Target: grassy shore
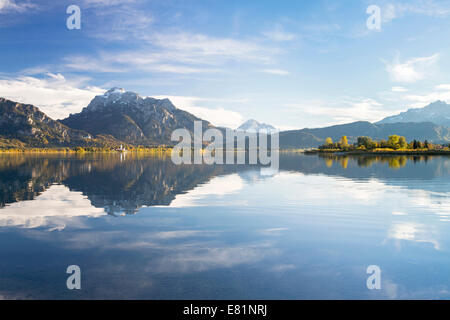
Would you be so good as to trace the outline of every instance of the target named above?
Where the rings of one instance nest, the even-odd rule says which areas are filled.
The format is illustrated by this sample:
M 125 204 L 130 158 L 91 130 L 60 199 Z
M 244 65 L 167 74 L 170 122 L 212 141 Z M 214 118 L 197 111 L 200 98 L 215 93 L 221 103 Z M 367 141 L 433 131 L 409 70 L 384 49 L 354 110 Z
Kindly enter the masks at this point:
M 401 149 L 397 150 L 391 149 L 385 149 L 363 150 L 353 150 L 331 149 L 317 149 L 305 151 L 305 154 L 340 154 L 363 155 L 450 155 L 450 149 L 445 149 L 436 150 L 430 149 Z
M 75 148 L 0 148 L 0 153 L 61 153 L 68 154 L 91 153 L 123 153 L 124 151 L 114 149 L 104 148 L 85 148 L 77 147 Z M 168 147 L 152 147 L 150 148 L 135 148 L 127 150 L 126 149 L 126 153 L 162 153 L 171 152 L 172 148 Z
M 0 153 L 121 153 L 122 151 L 115 149 L 111 148 L 82 148 L 78 147 L 74 148 L 0 148 Z M 126 150 L 126 152 L 153 153 L 170 152 L 174 149 L 171 147 L 161 146 L 159 147 L 137 148 L 131 148 Z M 305 152 L 305 149 L 280 149 L 279 152 L 288 153 L 301 153 Z M 232 151 L 237 152 L 248 152 L 248 150 L 234 148 Z M 203 148 L 202 151 L 206 151 Z M 224 152 L 226 150 L 221 150 Z

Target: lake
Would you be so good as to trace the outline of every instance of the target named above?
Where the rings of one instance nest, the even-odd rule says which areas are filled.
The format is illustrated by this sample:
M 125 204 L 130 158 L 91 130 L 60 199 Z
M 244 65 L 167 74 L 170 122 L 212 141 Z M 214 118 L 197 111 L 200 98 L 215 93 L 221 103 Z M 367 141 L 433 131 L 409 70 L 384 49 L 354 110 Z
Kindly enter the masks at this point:
M 255 165 L 174 165 L 168 157 L 128 154 L 37 155 L 29 154 L 0 154 L 0 299 L 432 299 L 450 298 L 450 156 L 325 156 L 281 153 L 279 172 Z M 81 271 L 81 290 L 69 290 L 66 285 L 69 265 L 78 265 Z M 366 283 L 369 276 L 366 269 L 374 264 L 381 270 L 381 288 L 369 290 Z

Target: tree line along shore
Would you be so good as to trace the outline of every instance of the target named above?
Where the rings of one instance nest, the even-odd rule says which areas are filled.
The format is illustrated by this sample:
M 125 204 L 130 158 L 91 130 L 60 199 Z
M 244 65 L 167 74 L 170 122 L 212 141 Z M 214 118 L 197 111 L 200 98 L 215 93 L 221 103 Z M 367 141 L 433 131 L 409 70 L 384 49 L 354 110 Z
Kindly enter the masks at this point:
M 413 140 L 408 143 L 405 137 L 397 135 L 390 135 L 387 140 L 381 140 L 377 141 L 367 136 L 359 136 L 354 144 L 349 144 L 347 136 L 342 136 L 339 142 L 333 142 L 330 137 L 326 138 L 325 144 L 321 145 L 316 149 L 305 151 L 307 153 L 340 153 L 363 154 L 367 153 L 386 154 L 450 154 L 450 144 L 434 144 L 426 140 L 425 141 Z
M 373 140 L 372 138 L 365 136 L 358 137 L 355 143 L 349 143 L 347 136 L 342 136 L 338 142 L 334 142 L 330 137 L 326 138 L 325 143 L 317 148 L 307 149 L 280 149 L 281 152 L 327 153 L 340 153 L 363 154 L 369 153 L 384 154 L 450 154 L 450 144 L 436 144 L 426 141 L 413 140 L 408 143 L 405 137 L 397 135 L 390 135 L 387 140 Z M 152 153 L 163 153 L 172 152 L 173 146 L 132 146 L 128 145 L 125 147 L 119 147 L 115 146 L 107 147 L 15 147 L 4 147 L 0 146 L 0 153 L 121 153 L 125 152 Z

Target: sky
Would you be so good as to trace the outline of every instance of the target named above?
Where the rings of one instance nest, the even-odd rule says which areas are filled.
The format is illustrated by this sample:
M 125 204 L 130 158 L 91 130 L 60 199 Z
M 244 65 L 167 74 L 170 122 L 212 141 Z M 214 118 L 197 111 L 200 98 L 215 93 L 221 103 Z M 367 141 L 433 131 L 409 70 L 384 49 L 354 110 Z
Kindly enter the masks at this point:
M 273 125 L 281 130 L 324 126 L 363 120 L 373 122 L 413 107 L 422 107 L 436 100 L 450 101 L 450 1 L 444 0 L 349 0 L 285 1 L 265 0 L 228 1 L 200 0 L 40 0 L 0 0 L 0 96 L 19 102 L 34 104 L 54 119 L 62 119 L 88 105 L 91 99 L 115 86 L 147 96 L 159 98 L 167 97 L 177 106 L 217 125 L 235 128 L 249 118 Z M 73 4 L 80 8 L 80 29 L 67 27 L 74 12 L 66 9 Z M 379 8 L 379 18 L 369 7 Z

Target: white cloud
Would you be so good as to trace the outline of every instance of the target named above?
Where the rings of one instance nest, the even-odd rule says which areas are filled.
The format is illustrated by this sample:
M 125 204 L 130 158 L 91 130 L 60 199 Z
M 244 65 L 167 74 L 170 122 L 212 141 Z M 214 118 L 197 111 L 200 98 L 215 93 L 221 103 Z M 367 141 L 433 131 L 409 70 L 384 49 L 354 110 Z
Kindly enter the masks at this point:
M 426 94 L 421 95 L 419 94 L 411 95 L 407 95 L 403 97 L 403 101 L 404 100 L 408 101 L 408 105 L 411 107 L 422 107 L 438 100 L 445 101 L 450 101 L 450 91 L 436 91 L 438 92 L 433 92 Z
M 409 90 L 403 87 L 397 86 L 396 87 L 392 87 L 391 90 L 393 92 L 406 92 Z
M 421 93 L 419 89 L 413 94 L 408 94 L 402 95 L 398 98 L 403 102 L 401 103 L 407 103 L 408 107 L 419 108 L 423 107 L 429 104 L 438 100 L 445 101 L 450 101 L 450 84 L 440 84 L 436 86 L 431 90 L 425 91 L 424 89 Z
M 54 185 L 31 201 L 23 201 L 11 204 L 2 209 L 0 217 L 0 227 L 11 226 L 27 228 L 47 227 L 60 230 L 65 228 L 65 226 L 75 218 L 80 216 L 93 217 L 105 216 L 106 214 L 103 209 L 93 207 L 88 199 L 80 192 L 70 191 L 68 187 L 61 185 Z
M 185 74 L 220 72 L 222 70 L 215 68 L 209 68 L 195 67 L 183 64 L 171 63 L 170 55 L 165 56 L 158 54 L 134 52 L 123 52 L 115 54 L 107 53 L 101 53 L 98 57 L 78 56 L 70 56 L 65 58 L 65 67 L 77 72 L 83 71 L 90 72 L 115 73 L 124 73 L 129 72 L 142 71 L 166 73 Z
M 123 40 L 130 39 L 130 35 L 149 29 L 155 20 L 152 15 L 148 10 L 141 10 L 130 5 L 133 1 L 96 1 L 95 3 L 91 3 L 88 7 L 99 7 L 97 10 L 94 8 L 95 16 L 91 16 L 87 13 L 87 22 L 89 26 L 94 28 L 95 32 L 91 35 L 96 36 L 103 34 L 106 38 L 111 37 L 112 39 Z
M 232 38 L 224 38 L 212 37 L 201 34 L 183 33 L 177 33 L 175 34 L 155 34 L 148 37 L 149 41 L 161 47 L 173 52 L 184 53 L 188 56 L 198 59 L 205 58 L 212 56 L 217 56 L 239 60 L 247 60 L 256 59 L 264 61 L 268 59 L 260 53 L 267 52 L 265 48 L 253 42 L 234 39 Z
M 286 271 L 291 270 L 296 268 L 296 266 L 292 264 L 278 264 L 280 265 L 276 265 L 270 269 L 272 270 L 270 271 L 278 272 L 276 273 L 281 273 Z
M 402 87 L 397 87 L 403 89 L 397 90 L 392 89 L 389 95 L 384 97 L 384 101 L 389 101 L 390 105 L 400 105 L 404 107 L 406 106 L 409 108 L 421 108 L 425 106 L 438 100 L 448 102 L 450 102 L 450 84 L 444 84 L 446 83 L 432 86 L 426 86 L 426 88 L 417 88 L 414 90 L 406 89 Z M 405 111 L 405 108 L 397 111 L 400 112 Z M 394 110 L 390 110 L 394 114 Z
M 298 112 L 311 123 L 322 126 L 340 124 L 357 121 L 369 121 L 371 122 L 380 120 L 382 118 L 392 114 L 392 111 L 384 110 L 383 105 L 379 102 L 373 99 L 369 98 L 356 99 L 342 98 L 339 103 L 327 101 L 315 101 L 286 104 L 287 110 L 291 112 Z
M 381 12 L 381 16 L 382 22 L 386 23 L 391 21 L 397 17 L 395 5 L 391 4 L 387 4 L 386 6 L 382 8 Z
M 262 40 L 253 38 L 245 39 L 230 37 L 221 37 L 192 32 L 182 29 L 177 29 L 175 25 L 160 32 L 153 25 L 154 19 L 150 10 L 142 10 L 137 4 L 142 1 L 134 0 L 121 1 L 117 0 L 84 0 L 85 5 L 94 7 L 94 13 L 86 16 L 87 22 L 91 27 L 92 31 L 89 35 L 105 41 L 126 41 L 129 46 L 136 45 L 140 50 L 140 55 L 146 55 L 158 60 L 150 63 L 156 63 L 170 65 L 181 63 L 191 64 L 189 67 L 194 68 L 193 64 L 202 65 L 221 65 L 233 61 L 244 61 L 254 63 L 271 63 L 272 55 L 281 49 L 274 47 L 269 47 L 267 43 L 261 44 Z M 294 35 L 284 32 L 280 27 L 276 27 L 273 33 L 268 33 L 274 38 L 284 41 L 293 39 Z M 133 62 L 149 66 L 150 62 L 140 59 Z M 127 55 L 137 50 L 123 53 Z M 158 23 L 164 23 L 160 19 Z
M 150 71 L 165 73 L 187 74 L 200 73 L 222 72 L 222 70 L 218 69 L 214 69 L 198 68 L 186 66 L 169 64 L 159 64 L 155 65 L 151 65 L 144 69 Z
M 237 265 L 252 264 L 267 257 L 279 254 L 278 250 L 272 248 L 263 244 L 247 245 L 231 247 L 214 247 L 212 243 L 207 243 L 209 246 L 198 244 L 194 247 L 188 248 L 182 248 L 182 250 L 176 251 L 174 250 L 167 255 L 163 259 L 158 259 L 152 269 L 161 272 L 189 272 L 197 272 L 220 268 L 230 268 Z
M 184 32 L 180 33 L 151 33 L 145 32 L 140 35 L 139 49 L 127 50 L 116 52 L 105 51 L 89 56 L 85 55 L 71 56 L 66 57 L 64 65 L 72 70 L 98 72 L 120 72 L 143 71 L 186 74 L 210 72 L 224 72 L 229 70 L 228 64 L 232 63 L 245 63 L 253 65 L 268 65 L 273 63 L 273 55 L 277 53 L 279 49 L 272 49 L 250 40 L 241 40 L 230 38 L 212 37 L 201 34 L 196 34 Z M 114 40 L 127 40 L 134 36 L 128 32 L 120 33 L 125 39 L 114 38 Z M 100 34 L 102 38 L 105 33 Z
M 435 54 L 427 57 L 419 57 L 410 59 L 404 62 L 400 62 L 398 56 L 393 63 L 387 64 L 387 70 L 390 75 L 392 80 L 396 82 L 408 83 L 412 83 L 424 79 L 427 75 L 431 73 L 433 67 L 436 63 L 439 58 L 439 54 Z
M 106 59 L 98 58 L 94 58 L 83 56 L 71 56 L 65 58 L 65 67 L 78 72 L 85 71 L 95 72 L 116 73 L 125 72 L 128 70 L 125 68 L 117 65 L 113 65 L 106 63 Z
M 89 6 L 89 5 L 102 7 L 105 6 L 110 6 L 121 5 L 130 3 L 134 3 L 137 1 L 135 0 L 84 0 L 84 5 Z
M 214 99 L 195 97 L 163 95 L 158 95 L 153 97 L 158 99 L 169 98 L 176 107 L 191 113 L 202 119 L 206 120 L 217 126 L 221 126 L 231 128 L 235 128 L 242 124 L 244 117 L 239 113 L 234 111 L 226 110 L 223 108 L 209 108 L 197 105 L 201 102 L 227 102 L 242 103 L 247 101 L 245 100 L 232 100 Z
M 437 85 L 435 88 L 438 90 L 449 90 L 450 92 L 450 84 L 440 84 L 441 85 Z
M 216 201 L 212 204 L 211 199 L 212 196 L 220 197 L 239 192 L 244 187 L 244 183 L 241 177 L 237 174 L 231 174 L 231 175 L 215 177 L 205 184 L 198 186 L 184 194 L 178 194 L 168 207 L 179 207 L 179 208 L 205 205 L 205 201 L 207 201 L 208 206 L 215 205 L 227 205 L 227 202 L 222 202 Z
M 243 116 L 237 112 L 226 110 L 223 108 L 218 108 L 214 109 L 201 107 L 192 107 L 181 108 L 191 113 L 202 119 L 209 121 L 216 126 L 232 128 L 236 128 L 243 123 Z
M 408 0 L 404 1 L 397 1 L 394 3 L 388 3 L 381 7 L 381 18 L 384 24 L 395 19 L 402 18 L 409 15 L 422 15 L 434 17 L 446 17 L 450 15 L 450 1 L 419 0 Z
M 9 12 L 13 11 L 18 12 L 23 12 L 29 9 L 34 8 L 37 6 L 28 2 L 29 1 L 18 3 L 17 4 L 15 0 L 0 0 L 0 14 L 5 12 Z
M 398 16 L 402 16 L 406 14 L 411 14 L 424 15 L 436 17 L 447 17 L 450 13 L 450 3 L 447 1 L 422 0 L 421 0 L 410 0 L 394 4 Z
M 83 87 L 82 86 L 86 79 L 67 80 L 63 75 L 57 74 L 47 73 L 46 77 L 42 78 L 27 76 L 11 79 L 0 79 L 0 91 L 2 97 L 18 102 L 32 104 L 38 107 L 43 112 L 55 119 L 60 119 L 65 117 L 72 113 L 80 112 L 83 107 L 87 106 L 92 99 L 97 95 L 103 94 L 105 90 L 100 88 L 91 86 Z
M 289 71 L 278 69 L 266 69 L 262 70 L 262 72 L 275 75 L 289 75 L 290 73 Z
M 408 223 L 398 223 L 394 224 L 388 232 L 388 238 L 399 240 L 403 240 L 410 241 L 430 243 L 432 244 L 435 250 L 439 250 L 440 248 L 439 242 L 433 238 L 434 234 L 430 234 L 430 230 L 426 226 L 415 223 L 406 222 Z
M 271 30 L 263 32 L 263 35 L 272 41 L 281 42 L 291 41 L 296 39 L 296 35 L 292 33 L 285 32 L 281 26 L 277 25 L 273 30 Z

